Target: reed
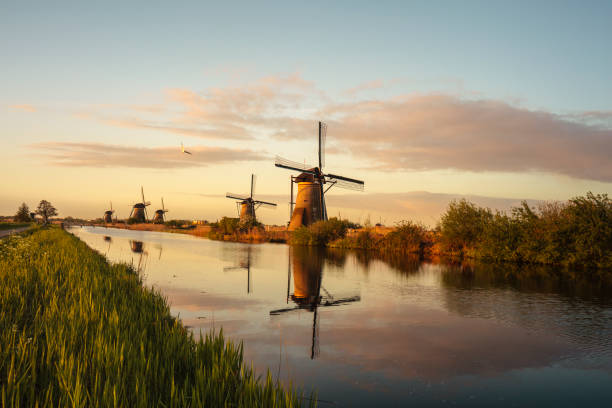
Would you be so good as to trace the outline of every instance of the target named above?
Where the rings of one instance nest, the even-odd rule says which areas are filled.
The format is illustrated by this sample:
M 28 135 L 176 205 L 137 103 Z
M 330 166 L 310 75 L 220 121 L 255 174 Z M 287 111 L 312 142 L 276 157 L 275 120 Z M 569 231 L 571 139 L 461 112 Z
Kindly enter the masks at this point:
M 222 333 L 210 333 L 197 339 L 170 315 L 168 304 L 158 292 L 143 286 L 140 278 L 133 268 L 124 264 L 111 264 L 75 237 L 57 228 L 49 228 L 7 239 L 0 243 L 0 396 L 1 406 L 128 406 L 132 407 L 221 406 L 290 407 L 313 401 L 273 381 L 270 375 L 263 379 L 256 376 L 253 369 L 244 365 L 242 346 L 225 340 Z

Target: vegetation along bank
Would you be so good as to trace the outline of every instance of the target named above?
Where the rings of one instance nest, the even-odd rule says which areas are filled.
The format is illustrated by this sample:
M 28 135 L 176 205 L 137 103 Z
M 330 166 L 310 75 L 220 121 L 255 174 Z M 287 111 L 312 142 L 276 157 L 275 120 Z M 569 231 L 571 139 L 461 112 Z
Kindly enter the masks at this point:
M 272 407 L 296 406 L 311 401 L 267 378 L 260 381 L 251 369 L 244 366 L 242 346 L 224 340 L 222 333 L 208 335 L 198 340 L 170 315 L 168 304 L 160 294 L 143 286 L 140 278 L 130 266 L 123 264 L 108 264 L 104 258 L 75 237 L 60 229 L 51 227 L 39 229 L 0 241 L 0 387 L 1 406 L 127 406 L 131 407 L 172 406 L 249 406 Z
M 386 234 L 377 233 L 375 228 L 365 228 L 351 232 L 349 222 L 335 218 L 298 229 L 291 235 L 291 243 L 295 245 L 309 245 L 411 253 L 424 257 L 437 256 L 476 259 L 489 261 L 557 265 L 586 268 L 612 269 L 612 200 L 605 194 L 587 194 L 562 203 L 543 203 L 535 209 L 524 203 L 508 212 L 494 212 L 465 200 L 451 202 L 435 230 L 429 230 L 419 224 L 408 221 L 403 222 Z

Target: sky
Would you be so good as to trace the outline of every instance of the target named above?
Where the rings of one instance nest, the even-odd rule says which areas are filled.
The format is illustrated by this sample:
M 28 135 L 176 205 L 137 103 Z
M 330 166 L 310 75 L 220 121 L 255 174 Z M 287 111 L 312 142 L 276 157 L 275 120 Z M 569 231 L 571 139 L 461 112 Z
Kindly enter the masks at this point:
M 43 198 L 53 202 L 61 216 L 100 217 L 111 200 L 119 218 L 127 217 L 143 186 L 146 198 L 158 208 L 162 196 L 172 218 L 215 219 L 236 214 L 235 203 L 224 197 L 226 192 L 247 193 L 251 173 L 258 174 L 256 196 L 279 203 L 276 210 L 261 209 L 258 216 L 262 222 L 282 224 L 288 220 L 289 171 L 273 166 L 276 154 L 301 163 L 315 163 L 317 155 L 317 120 L 327 122 L 326 171 L 366 181 L 363 194 L 334 188 L 327 194 L 328 212 L 362 222 L 369 218 L 389 224 L 406 218 L 434 225 L 450 200 L 466 197 L 478 204 L 505 210 L 525 199 L 532 203 L 566 199 L 589 192 L 609 193 L 612 186 L 612 58 L 610 51 L 612 3 L 591 1 L 487 2 L 422 1 L 248 2 L 0 2 L 0 214 L 12 215 L 22 201 L 33 207 Z M 181 142 L 193 155 L 181 154 Z

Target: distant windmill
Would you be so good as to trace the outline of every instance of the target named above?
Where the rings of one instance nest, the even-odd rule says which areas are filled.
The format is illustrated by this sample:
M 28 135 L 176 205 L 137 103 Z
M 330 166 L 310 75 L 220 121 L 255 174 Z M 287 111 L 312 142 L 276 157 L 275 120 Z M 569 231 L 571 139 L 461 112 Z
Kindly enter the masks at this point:
M 156 224 L 160 224 L 164 223 L 165 219 L 165 213 L 169 210 L 165 208 L 163 198 L 162 196 L 161 200 L 162 204 L 162 208 L 155 211 L 154 217 L 152 222 Z
M 322 285 L 322 279 L 323 259 L 320 254 L 312 253 L 310 248 L 295 248 L 290 248 L 289 257 L 287 295 L 287 302 L 290 298 L 296 305 L 295 307 L 273 310 L 268 313 L 272 316 L 275 316 L 298 310 L 307 310 L 313 312 L 312 340 L 311 349 L 311 359 L 318 357 L 319 351 L 319 318 L 318 307 L 326 307 L 337 306 L 354 302 L 359 302 L 361 299 L 359 295 L 341 298 L 337 298 L 331 295 Z M 293 281 L 294 293 L 290 295 L 291 279 L 291 263 L 293 266 Z M 326 295 L 321 295 L 322 290 Z M 291 257 L 292 250 L 294 256 Z
M 276 207 L 276 203 L 267 202 L 253 199 L 256 181 L 256 176 L 252 173 L 251 182 L 251 186 L 250 195 L 244 195 L 229 193 L 225 194 L 227 198 L 238 200 L 240 221 L 245 221 L 250 219 L 256 220 L 256 209 L 262 206 L 270 208 Z
M 146 207 L 152 203 L 145 201 L 143 186 L 141 186 L 141 190 L 142 202 L 134 204 L 129 218 L 134 220 L 137 222 L 142 223 L 147 222 L 148 216 L 146 211 Z
M 104 213 L 104 217 L 103 219 L 105 223 L 113 223 L 113 213 L 115 212 L 112 207 L 112 202 L 110 202 L 110 210 L 106 210 Z
M 275 166 L 301 172 L 299 175 L 291 178 L 291 207 L 293 207 L 293 183 L 298 183 L 298 191 L 288 230 L 292 231 L 302 226 L 306 226 L 318 221 L 328 219 L 325 201 L 325 193 L 333 186 L 354 190 L 363 191 L 364 187 L 364 181 L 328 173 L 323 173 L 323 168 L 325 164 L 325 144 L 327 125 L 319 121 L 318 150 L 318 166 L 313 166 L 291 161 L 278 156 L 276 157 Z M 323 186 L 329 184 L 327 188 Z
M 181 149 L 182 153 L 183 153 L 187 154 L 192 155 L 192 153 L 186 150 L 185 149 L 182 142 L 181 143 Z

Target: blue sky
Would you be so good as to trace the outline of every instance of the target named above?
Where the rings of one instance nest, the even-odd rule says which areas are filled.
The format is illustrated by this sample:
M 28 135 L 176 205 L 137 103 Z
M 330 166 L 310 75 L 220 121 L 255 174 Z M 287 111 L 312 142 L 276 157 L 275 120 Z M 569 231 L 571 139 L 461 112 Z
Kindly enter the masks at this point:
M 282 106 L 283 115 L 315 120 L 315 111 L 331 112 L 331 105 L 375 100 L 388 102 L 402 96 L 444 94 L 462 101 L 484 100 L 500 102 L 525 111 L 570 116 L 596 111 L 605 132 L 611 127 L 612 57 L 610 50 L 612 7 L 611 2 L 306 2 L 131 2 L 127 5 L 120 2 L 21 2 L 1 3 L 0 40 L 3 63 L 0 67 L 0 143 L 6 168 L 22 162 L 73 184 L 81 182 L 72 169 L 53 165 L 32 154 L 32 143 L 82 142 L 137 146 L 173 146 L 184 140 L 186 144 L 232 148 L 245 147 L 274 154 L 280 150 L 293 157 L 304 149 L 299 140 L 281 142 L 259 134 L 251 144 L 231 142 L 221 136 L 216 140 L 124 127 L 110 127 L 86 116 L 134 118 L 126 113 L 126 106 L 166 104 L 168 90 L 179 89 L 209 95 L 216 89 L 240 88 L 269 77 L 298 77 L 312 86 L 293 90 L 304 94 L 307 101 Z M 362 177 L 374 180 L 374 192 L 432 191 L 437 193 L 470 194 L 495 197 L 563 199 L 590 189 L 608 192 L 611 179 L 604 172 L 585 182 L 584 171 L 558 170 L 551 162 L 566 160 L 552 155 L 550 166 L 529 170 L 531 165 L 472 168 L 463 164 L 447 169 L 439 163 L 415 169 L 402 168 L 379 174 L 355 170 Z M 242 173 L 253 169 L 270 177 L 270 185 L 261 179 L 262 193 L 280 194 L 274 174 L 258 164 L 233 163 Z M 123 169 L 81 166 L 78 170 L 97 181 Z M 9 212 L 26 189 L 18 189 L 5 195 L 0 211 Z M 370 159 L 353 151 L 336 160 L 352 174 L 351 163 Z M 219 183 L 199 184 L 192 190 L 218 190 L 232 181 L 226 176 Z M 225 212 L 224 202 L 217 203 L 208 218 Z M 159 170 L 142 170 L 144 180 L 157 178 Z M 20 181 L 36 187 L 29 172 Z M 59 194 L 56 200 L 75 201 L 75 196 Z M 196 168 L 179 176 L 197 178 Z M 331 144 L 340 122 L 329 130 Z M 554 130 L 547 130 L 548 142 L 554 143 Z M 194 206 L 183 215 L 197 217 Z M 112 189 L 104 186 L 100 194 L 108 195 Z M 363 87 L 363 92 L 350 93 L 355 87 Z M 391 180 L 387 188 L 377 180 Z M 607 148 L 605 137 L 597 142 Z M 271 104 L 263 117 L 271 116 Z M 273 103 L 287 103 L 286 97 Z M 581 129 L 575 137 L 584 137 Z

